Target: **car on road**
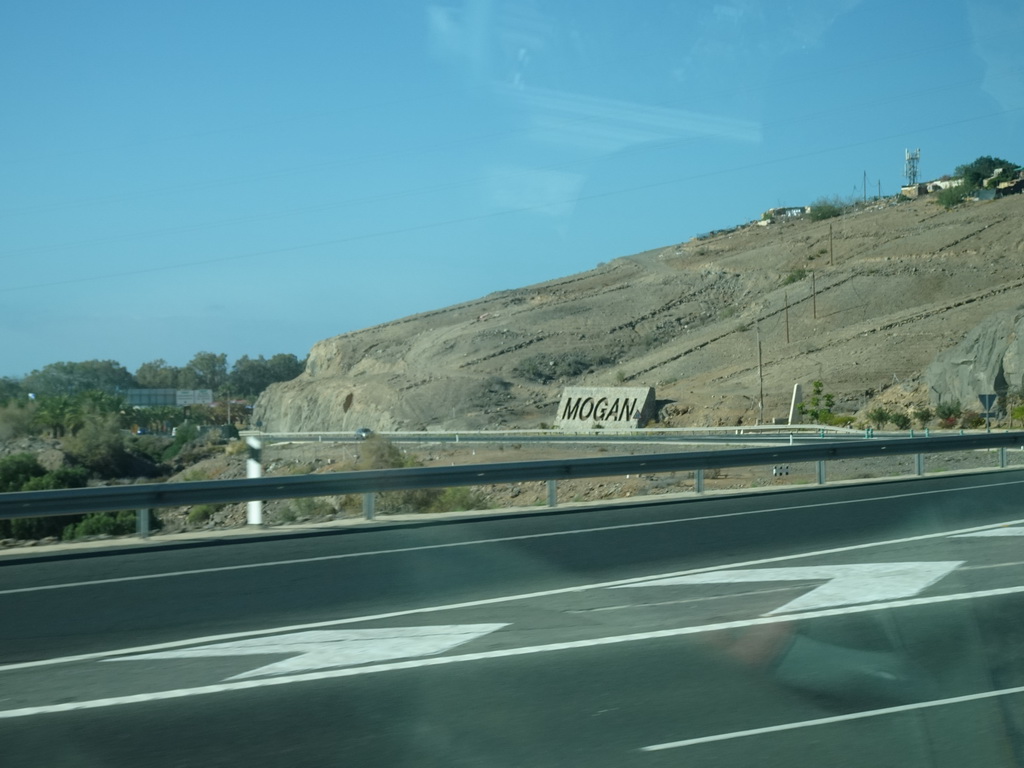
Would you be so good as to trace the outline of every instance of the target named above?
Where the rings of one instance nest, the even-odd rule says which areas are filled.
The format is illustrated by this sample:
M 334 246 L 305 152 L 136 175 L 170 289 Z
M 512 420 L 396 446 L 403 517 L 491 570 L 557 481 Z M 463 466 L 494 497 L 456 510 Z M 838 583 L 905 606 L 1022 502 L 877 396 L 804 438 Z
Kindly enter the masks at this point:
M 373 431 L 371 429 L 363 427 L 356 430 L 354 434 L 356 440 L 363 440 L 367 439 L 373 435 Z

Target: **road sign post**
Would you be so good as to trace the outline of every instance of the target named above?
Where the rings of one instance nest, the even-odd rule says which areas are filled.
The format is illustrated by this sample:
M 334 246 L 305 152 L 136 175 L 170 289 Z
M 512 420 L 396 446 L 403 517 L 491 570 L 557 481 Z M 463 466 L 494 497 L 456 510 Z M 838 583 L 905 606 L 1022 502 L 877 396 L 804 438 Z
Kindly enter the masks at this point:
M 246 438 L 248 449 L 248 456 L 246 464 L 246 478 L 258 478 L 262 476 L 262 444 L 260 440 L 251 436 Z M 262 500 L 248 500 L 247 505 L 247 525 L 262 525 Z
M 986 430 L 990 432 L 990 420 L 993 415 L 993 408 L 997 399 L 997 394 L 979 394 L 978 396 L 984 410 L 984 414 L 986 421 Z

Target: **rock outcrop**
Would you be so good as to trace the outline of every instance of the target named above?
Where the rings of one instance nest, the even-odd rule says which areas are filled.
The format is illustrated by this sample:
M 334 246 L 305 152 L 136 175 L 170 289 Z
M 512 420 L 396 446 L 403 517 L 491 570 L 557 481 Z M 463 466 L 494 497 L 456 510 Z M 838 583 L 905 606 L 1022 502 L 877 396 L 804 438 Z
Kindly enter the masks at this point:
M 996 313 L 986 318 L 966 335 L 960 343 L 940 354 L 925 372 L 925 380 L 928 385 L 932 404 L 959 402 L 966 408 L 977 410 L 981 407 L 977 395 L 994 393 L 1004 397 L 1008 390 L 1019 391 L 1024 387 L 1024 305 L 1015 309 Z

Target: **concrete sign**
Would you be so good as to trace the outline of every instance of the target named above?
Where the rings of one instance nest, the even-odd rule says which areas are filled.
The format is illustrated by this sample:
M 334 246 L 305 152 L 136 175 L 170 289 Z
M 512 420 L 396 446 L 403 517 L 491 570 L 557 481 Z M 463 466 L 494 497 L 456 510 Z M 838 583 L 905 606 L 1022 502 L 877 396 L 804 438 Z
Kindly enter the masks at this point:
M 571 387 L 565 389 L 558 407 L 557 424 L 564 429 L 592 429 L 598 426 L 603 428 L 620 429 L 636 428 L 654 417 L 656 409 L 654 388 L 644 387 Z

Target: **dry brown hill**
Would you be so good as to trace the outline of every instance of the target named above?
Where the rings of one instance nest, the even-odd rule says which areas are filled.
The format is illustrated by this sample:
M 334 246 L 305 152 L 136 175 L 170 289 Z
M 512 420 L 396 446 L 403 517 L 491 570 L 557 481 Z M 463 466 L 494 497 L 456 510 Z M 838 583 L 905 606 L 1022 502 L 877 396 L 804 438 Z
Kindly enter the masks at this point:
M 1024 304 L 1024 195 L 968 204 L 947 211 L 928 198 L 863 207 L 819 223 L 803 218 L 763 226 L 751 225 L 612 261 L 590 271 L 336 336 L 313 346 L 305 374 L 293 381 L 272 386 L 258 401 L 255 415 L 269 431 L 345 430 L 366 426 L 380 430 L 450 428 L 477 429 L 554 423 L 560 391 L 566 385 L 643 385 L 656 387 L 663 422 L 675 426 L 754 424 L 758 417 L 757 338 L 760 334 L 766 419 L 785 415 L 794 383 L 821 379 L 844 411 L 854 412 L 881 402 L 906 404 L 937 399 L 921 375 L 940 353 L 958 344 L 987 317 Z

